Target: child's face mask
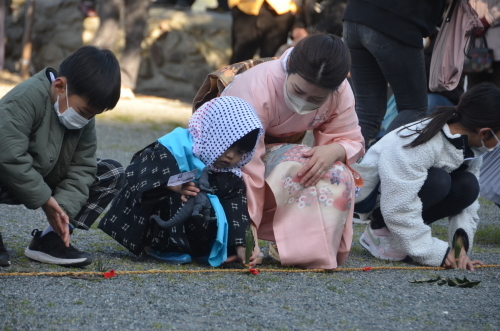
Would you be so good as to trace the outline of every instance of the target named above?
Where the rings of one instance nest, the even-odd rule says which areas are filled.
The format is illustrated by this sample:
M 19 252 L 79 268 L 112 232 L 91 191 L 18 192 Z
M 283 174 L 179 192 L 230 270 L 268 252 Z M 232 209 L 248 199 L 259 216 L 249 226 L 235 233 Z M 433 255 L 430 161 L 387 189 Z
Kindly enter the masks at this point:
M 500 140 L 493 131 L 493 130 L 490 129 L 491 132 L 497 143 L 494 147 L 490 148 L 489 148 L 484 145 L 484 142 L 481 138 L 481 141 L 482 147 L 470 146 L 473 151 L 474 151 L 475 155 L 481 155 L 492 151 L 500 145 Z
M 57 100 L 54 106 L 55 110 L 58 116 L 59 120 L 67 129 L 74 130 L 83 128 L 89 121 L 89 120 L 85 118 L 76 112 L 73 108 L 69 106 L 68 93 L 68 89 L 66 85 L 66 93 L 67 109 L 61 114 L 59 111 L 59 97 L 58 95 Z

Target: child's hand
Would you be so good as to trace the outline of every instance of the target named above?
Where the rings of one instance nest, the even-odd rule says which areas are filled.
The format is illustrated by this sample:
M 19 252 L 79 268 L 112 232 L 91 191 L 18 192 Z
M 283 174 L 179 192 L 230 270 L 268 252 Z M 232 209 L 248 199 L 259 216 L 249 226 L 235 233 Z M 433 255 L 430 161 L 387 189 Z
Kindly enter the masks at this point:
M 70 236 L 69 229 L 69 218 L 65 212 L 62 209 L 54 198 L 50 197 L 48 201 L 42 206 L 42 208 L 47 218 L 49 223 L 57 234 L 60 236 L 66 247 L 69 247 L 69 240 Z
M 255 245 L 254 249 L 250 258 L 249 268 L 250 267 L 255 267 L 258 263 L 259 262 L 258 259 L 260 256 L 261 250 L 260 252 L 260 247 L 257 245 Z
M 477 260 L 471 261 L 467 255 L 463 246 L 459 257 L 457 261 L 455 258 L 455 253 L 453 249 L 449 251 L 449 252 L 443 264 L 443 267 L 453 269 L 459 268 L 460 269 L 467 269 L 471 271 L 475 270 L 473 265 L 476 264 L 483 265 L 482 261 Z
M 187 202 L 187 196 L 196 196 L 199 191 L 200 193 L 200 191 L 196 186 L 194 182 L 189 182 L 187 183 L 186 183 L 174 186 L 167 186 L 167 188 L 177 193 L 181 194 L 181 199 L 183 202 Z
M 237 261 L 245 265 L 246 261 L 246 249 L 243 245 L 239 245 L 235 247 L 236 251 L 236 255 L 229 256 L 227 260 L 223 263 L 228 263 Z M 260 249 L 257 245 L 251 255 L 250 260 L 249 267 L 255 267 L 257 263 L 257 259 L 260 253 Z
M 198 192 L 200 192 L 199 188 L 197 188 L 194 182 L 190 182 L 180 185 L 181 200 L 184 202 L 187 202 L 187 196 L 196 196 Z

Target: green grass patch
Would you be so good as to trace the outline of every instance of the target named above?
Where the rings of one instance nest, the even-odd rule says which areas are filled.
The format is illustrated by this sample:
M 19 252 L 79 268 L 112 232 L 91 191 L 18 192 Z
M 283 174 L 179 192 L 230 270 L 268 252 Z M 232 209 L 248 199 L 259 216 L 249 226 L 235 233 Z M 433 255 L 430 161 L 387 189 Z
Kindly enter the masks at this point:
M 481 227 L 477 230 L 474 238 L 474 242 L 477 244 L 481 245 L 491 245 L 500 246 L 500 227 L 497 225 L 486 225 L 488 226 Z
M 434 224 L 431 226 L 432 234 L 433 236 L 445 241 L 449 240 L 448 239 L 448 228 L 449 227 L 440 225 Z

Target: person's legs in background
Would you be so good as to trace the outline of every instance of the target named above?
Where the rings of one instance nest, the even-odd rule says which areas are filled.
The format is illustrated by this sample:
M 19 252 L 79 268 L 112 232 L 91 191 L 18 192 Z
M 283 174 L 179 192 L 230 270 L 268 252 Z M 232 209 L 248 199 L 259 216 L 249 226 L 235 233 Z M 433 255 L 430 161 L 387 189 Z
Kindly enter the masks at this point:
M 125 17 L 125 47 L 119 61 L 121 69 L 122 84 L 121 97 L 130 99 L 134 98 L 133 88 L 135 88 L 141 59 L 141 43 L 144 37 L 150 3 L 150 0 L 105 0 L 107 1 L 100 0 L 96 2 L 96 9 L 100 19 L 100 25 L 93 42 L 96 46 L 114 51 L 116 40 L 120 27 L 120 17 L 123 13 Z
M 233 52 L 229 63 L 232 64 L 253 58 L 259 46 L 259 38 L 257 28 L 257 22 L 258 16 L 248 15 L 244 13 L 236 7 L 232 7 L 232 50 Z
M 0 70 L 3 70 L 4 65 L 5 49 L 5 25 L 6 5 L 6 0 L 0 0 Z
M 378 131 L 386 110 L 387 88 L 385 82 L 389 83 L 393 91 L 399 113 L 388 128 L 387 132 L 401 125 L 407 124 L 424 116 L 427 110 L 427 91 L 423 50 L 406 45 L 364 25 L 346 21 L 344 25 L 344 39 L 349 47 L 352 59 L 351 73 L 356 99 L 356 109 L 363 135 L 367 144 L 374 138 Z
M 374 34 L 371 41 L 367 46 L 376 59 L 394 94 L 398 114 L 387 128 L 387 133 L 401 126 L 418 120 L 426 115 L 428 107 L 427 84 L 425 69 L 425 63 L 423 50 L 403 44 L 376 31 L 372 30 Z
M 275 10 L 266 3 L 264 3 L 257 18 L 258 35 L 260 36 L 260 41 L 259 45 L 261 58 L 274 57 L 281 45 L 286 44 L 288 36 L 294 21 L 294 15 L 290 12 L 279 15 L 275 12 Z
M 130 91 L 135 89 L 141 61 L 141 44 L 144 37 L 147 22 L 150 0 L 126 0 L 125 7 L 125 47 L 119 61 L 121 69 L 122 91 L 129 87 Z
M 120 15 L 124 7 L 124 0 L 96 0 L 96 10 L 99 16 L 100 21 L 100 25 L 92 44 L 105 49 L 113 50 L 114 48 L 120 27 Z
M 351 71 L 351 75 L 356 102 L 356 112 L 358 116 L 362 134 L 368 146 L 371 139 L 374 139 L 380 127 L 380 124 L 386 112 L 387 98 L 387 81 L 378 64 L 376 59 L 365 46 L 370 35 L 366 35 L 366 26 L 349 21 L 345 21 L 343 30 L 344 40 L 349 48 L 352 60 Z
M 440 94 L 434 93 L 428 93 L 428 105 L 427 116 L 432 114 L 436 109 L 437 107 L 448 106 L 454 106 L 454 105 L 449 99 L 444 96 Z

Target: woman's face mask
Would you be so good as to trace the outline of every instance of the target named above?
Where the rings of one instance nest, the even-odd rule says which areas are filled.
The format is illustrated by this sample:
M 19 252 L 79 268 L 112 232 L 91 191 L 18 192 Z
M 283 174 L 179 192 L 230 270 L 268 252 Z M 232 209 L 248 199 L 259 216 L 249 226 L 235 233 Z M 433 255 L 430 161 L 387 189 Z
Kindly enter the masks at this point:
M 67 129 L 74 130 L 83 128 L 89 121 L 89 120 L 77 113 L 73 108 L 69 106 L 68 93 L 68 89 L 66 85 L 66 93 L 67 109 L 61 114 L 59 110 L 59 97 L 58 95 L 57 100 L 54 106 L 55 110 L 58 116 L 59 120 Z
M 297 74 L 293 74 L 286 77 L 283 93 L 284 93 L 284 100 L 288 108 L 300 115 L 304 115 L 317 110 L 325 102 L 332 92 L 326 89 L 315 86 L 306 81 Z M 290 93 L 289 88 L 295 88 L 300 88 L 300 92 L 304 95 L 300 97 L 292 93 Z M 301 97 L 317 100 L 317 102 L 309 102 Z

